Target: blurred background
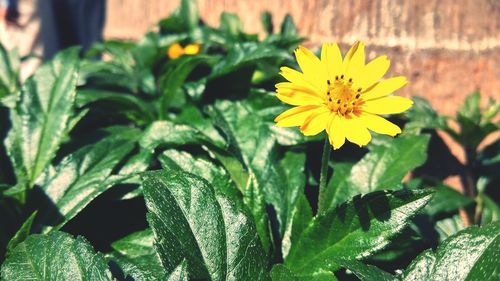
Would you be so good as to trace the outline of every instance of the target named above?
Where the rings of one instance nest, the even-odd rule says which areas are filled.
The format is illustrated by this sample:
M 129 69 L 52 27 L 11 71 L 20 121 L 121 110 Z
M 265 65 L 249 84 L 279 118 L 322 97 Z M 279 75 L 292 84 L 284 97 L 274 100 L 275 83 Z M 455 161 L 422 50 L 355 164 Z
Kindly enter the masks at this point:
M 397 93 L 407 96 L 421 96 L 429 100 L 435 109 L 442 114 L 453 115 L 469 93 L 477 90 L 481 92 L 483 104 L 487 102 L 487 97 L 500 98 L 500 0 L 430 0 L 426 1 L 370 0 L 347 1 L 333 0 L 275 0 L 269 1 L 197 0 L 202 19 L 208 24 L 218 26 L 220 15 L 223 11 L 239 14 L 247 32 L 264 35 L 260 22 L 261 13 L 268 11 L 273 15 L 274 29 L 278 28 L 285 15 L 290 14 L 298 25 L 298 33 L 308 38 L 304 43 L 309 47 L 316 48 L 326 41 L 339 42 L 344 53 L 356 39 L 366 42 L 369 59 L 386 53 L 392 62 L 389 75 L 406 75 L 411 83 Z M 77 44 L 88 45 L 95 41 L 111 39 L 138 40 L 160 20 L 168 15 L 179 6 L 180 0 L 38 0 L 0 0 L 3 6 L 0 27 L 0 42 L 8 48 L 17 48 L 21 55 L 35 54 L 39 57 L 50 57 L 53 51 L 68 45 Z M 40 64 L 40 59 L 26 60 L 22 69 L 22 77 L 26 78 Z M 458 146 L 451 144 L 452 153 L 461 161 L 464 157 Z M 448 144 L 453 142 L 445 135 L 441 135 Z M 490 140 L 497 138 L 499 134 L 490 136 Z M 78 29 L 76 37 L 73 30 Z
M 500 0 L 431 0 L 427 1 L 371 0 L 346 1 L 334 0 L 275 0 L 271 1 L 199 0 L 198 4 L 203 20 L 212 25 L 218 25 L 220 14 L 225 11 L 240 15 L 246 31 L 264 34 L 259 21 L 263 11 L 271 11 L 276 28 L 286 14 L 292 14 L 300 33 L 308 38 L 306 44 L 310 47 L 317 47 L 327 40 L 339 42 L 344 51 L 357 39 L 367 42 L 370 59 L 378 54 L 387 54 L 392 61 L 391 72 L 407 76 L 411 82 L 401 93 L 405 95 L 418 95 L 429 99 L 438 112 L 450 115 L 454 113 L 467 94 L 479 89 L 483 96 L 500 97 L 500 5 Z M 128 39 L 137 40 L 159 20 L 172 12 L 179 4 L 180 0 L 44 0 L 41 6 L 60 5 L 64 2 L 106 2 L 102 12 L 104 17 L 103 39 Z M 40 36 L 40 15 L 36 0 L 18 0 L 19 17 L 16 25 L 1 23 L 0 41 L 9 48 L 17 47 L 23 56 L 33 52 L 41 55 L 43 51 Z M 34 67 L 26 66 L 22 76 L 27 76 Z M 94 17 L 85 19 L 90 26 L 97 23 Z

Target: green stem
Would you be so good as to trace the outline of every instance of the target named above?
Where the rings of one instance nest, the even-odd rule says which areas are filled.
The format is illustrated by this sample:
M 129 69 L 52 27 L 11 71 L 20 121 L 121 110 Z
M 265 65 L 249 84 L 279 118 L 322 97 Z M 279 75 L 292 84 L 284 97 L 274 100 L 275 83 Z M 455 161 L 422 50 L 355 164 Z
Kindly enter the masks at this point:
M 326 136 L 324 144 L 322 157 L 320 174 L 319 191 L 320 194 L 324 194 L 326 187 L 327 183 L 328 171 L 328 165 L 330 156 L 331 146 L 329 142 L 328 136 Z
M 474 222 L 477 225 L 481 225 L 482 214 L 484 206 L 484 204 L 483 199 L 481 195 L 478 195 L 476 198 L 476 204 Z
M 474 174 L 474 163 L 476 156 L 475 148 L 471 148 L 465 147 L 465 163 L 464 180 L 463 184 L 464 184 L 464 194 L 473 200 L 477 200 L 478 193 L 476 184 L 477 180 Z M 468 223 L 468 227 L 474 224 L 478 221 L 478 212 L 481 213 L 481 206 L 478 204 L 476 209 L 473 209 L 468 212 L 467 210 L 463 211 L 467 214 Z

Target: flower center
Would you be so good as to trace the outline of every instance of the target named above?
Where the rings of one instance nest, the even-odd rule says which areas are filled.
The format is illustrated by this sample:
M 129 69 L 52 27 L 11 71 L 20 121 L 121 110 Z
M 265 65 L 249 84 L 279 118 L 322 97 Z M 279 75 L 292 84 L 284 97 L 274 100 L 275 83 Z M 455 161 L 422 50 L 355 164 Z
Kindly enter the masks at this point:
M 357 116 L 361 115 L 361 106 L 364 102 L 361 96 L 362 88 L 353 89 L 353 82 L 352 78 L 344 79 L 344 75 L 334 77 L 336 81 L 327 80 L 328 90 L 326 95 L 326 99 L 325 103 L 331 112 L 335 112 L 338 114 L 347 118 L 351 118 L 353 114 Z

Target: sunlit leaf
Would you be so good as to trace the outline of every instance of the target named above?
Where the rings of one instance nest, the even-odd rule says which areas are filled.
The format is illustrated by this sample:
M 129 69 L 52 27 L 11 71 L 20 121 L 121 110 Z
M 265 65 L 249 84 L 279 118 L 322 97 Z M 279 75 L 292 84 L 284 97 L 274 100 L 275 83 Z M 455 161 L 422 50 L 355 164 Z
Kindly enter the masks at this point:
M 483 227 L 470 227 L 448 238 L 438 247 L 436 251 L 429 250 L 419 255 L 405 271 L 402 280 L 453 280 L 457 281 L 474 280 L 494 280 L 498 279 L 498 251 L 500 247 L 500 224 L 494 223 Z
M 1 273 L 2 280 L 52 280 L 56 281 L 77 280 L 112 280 L 111 275 L 105 260 L 101 254 L 95 252 L 85 239 L 81 237 L 74 238 L 70 235 L 62 232 L 54 232 L 44 235 L 32 235 L 15 247 L 2 266 Z
M 256 232 L 254 223 L 242 208 L 222 195 L 215 194 L 210 184 L 198 177 L 188 173 L 171 170 L 152 172 L 144 175 L 144 194 L 149 213 L 148 219 L 155 237 L 155 247 L 166 270 L 171 271 L 186 258 L 190 278 L 208 278 L 220 280 L 248 278 L 254 280 L 264 280 L 267 273 L 267 260 Z
M 18 181 L 26 180 L 29 186 L 33 185 L 37 179 L 53 158 L 61 143 L 67 136 L 73 111 L 76 90 L 75 90 L 78 72 L 78 49 L 69 49 L 60 53 L 51 61 L 41 67 L 34 76 L 26 81 L 22 88 L 20 96 L 11 112 L 12 127 L 5 142 L 6 147 L 16 172 Z
M 335 270 L 339 268 L 334 259 L 350 260 L 364 258 L 369 256 L 388 245 L 392 238 L 403 230 L 410 220 L 431 198 L 431 191 L 408 191 L 404 190 L 395 192 L 375 192 L 362 196 L 358 196 L 334 209 L 330 210 L 315 218 L 302 233 L 298 241 L 292 245 L 290 252 L 285 261 L 285 265 L 298 274 L 312 274 L 322 270 Z

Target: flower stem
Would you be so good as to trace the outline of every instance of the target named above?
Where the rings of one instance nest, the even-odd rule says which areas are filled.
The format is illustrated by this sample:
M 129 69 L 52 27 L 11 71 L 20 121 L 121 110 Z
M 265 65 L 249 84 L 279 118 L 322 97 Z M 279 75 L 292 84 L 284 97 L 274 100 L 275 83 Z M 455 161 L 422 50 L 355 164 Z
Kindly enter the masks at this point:
M 320 174 L 319 191 L 320 194 L 324 194 L 326 187 L 327 183 L 328 171 L 328 165 L 330 156 L 331 146 L 329 142 L 328 136 L 326 136 L 324 144 L 322 157 Z

